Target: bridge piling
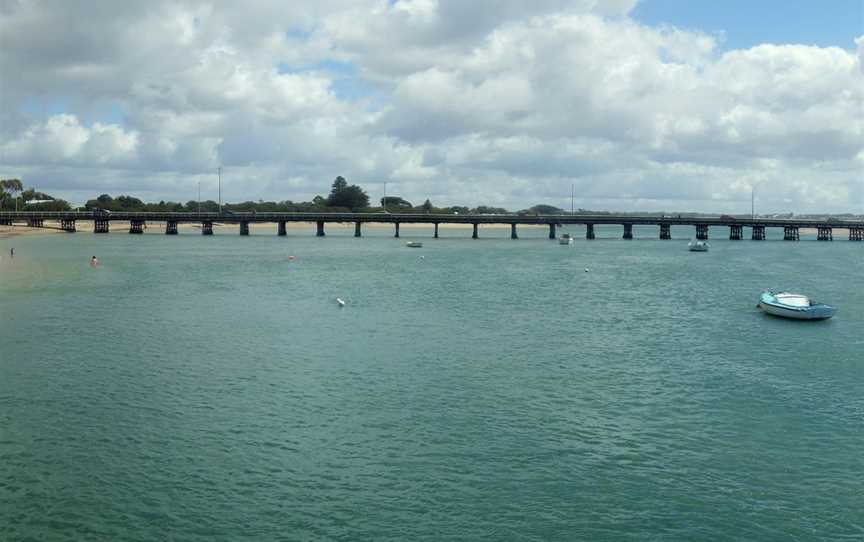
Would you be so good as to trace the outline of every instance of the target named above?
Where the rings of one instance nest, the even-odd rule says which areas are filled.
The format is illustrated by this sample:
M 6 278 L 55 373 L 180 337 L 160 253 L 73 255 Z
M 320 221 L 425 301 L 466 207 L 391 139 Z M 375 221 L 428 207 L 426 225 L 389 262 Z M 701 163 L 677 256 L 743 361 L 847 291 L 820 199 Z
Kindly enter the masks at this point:
M 730 225 L 730 233 L 729 240 L 742 240 L 743 236 L 743 226 L 739 225 Z
M 242 236 L 248 236 L 249 234 L 249 222 L 247 221 L 240 221 L 239 226 L 239 234 Z
M 472 239 L 478 239 L 478 223 L 473 223 L 473 228 Z
M 709 228 L 707 224 L 696 224 L 696 238 L 699 240 L 708 240 L 709 236 Z
M 662 240 L 671 240 L 671 228 L 669 224 L 660 224 L 660 233 L 659 238 Z
M 67 232 L 74 233 L 76 229 L 75 219 L 61 219 L 60 223 L 62 230 Z
M 395 238 L 399 238 L 400 236 L 400 225 L 399 221 L 394 223 L 395 227 L 395 231 L 394 236 Z
M 39 218 L 32 218 L 28 219 L 28 226 L 34 228 L 39 228 L 43 227 L 43 219 Z
M 106 219 L 94 219 L 94 233 L 109 233 L 109 221 Z
M 514 222 L 510 224 L 511 228 L 511 239 L 518 239 L 517 230 L 517 226 Z
M 789 241 L 799 241 L 800 239 L 799 232 L 799 228 L 796 226 L 784 226 L 784 240 Z
M 765 226 L 761 225 L 755 225 L 750 229 L 752 229 L 751 234 L 751 240 L 765 240 L 766 236 L 765 235 Z
M 213 235 L 213 222 L 211 221 L 206 221 L 202 222 L 202 235 Z
M 864 228 L 851 227 L 849 230 L 849 241 L 864 241 Z
M 623 239 L 632 240 L 633 238 L 632 227 L 634 226 L 630 223 L 625 223 L 624 225 L 623 223 L 624 230 L 623 235 Z
M 357 221 L 356 220 L 355 225 L 354 237 L 358 238 L 361 237 L 361 222 Z
M 820 226 L 817 230 L 817 240 L 822 241 L 833 241 L 833 228 L 826 226 Z
M 439 224 L 440 223 L 436 222 L 434 224 L 434 238 L 439 238 Z
M 129 234 L 143 234 L 144 224 L 145 226 L 145 220 L 130 220 L 130 225 Z
M 593 223 L 590 223 L 586 224 L 586 239 L 590 240 L 594 240 L 595 238 L 594 224 Z
M 548 238 L 551 239 L 555 239 L 556 237 L 556 224 L 554 223 L 549 223 L 549 231 Z
M 286 236 L 287 234 L 286 226 L 286 222 L 284 221 L 278 221 L 277 226 L 277 235 L 280 236 Z
M 166 223 L 165 235 L 177 235 L 178 231 L 177 227 L 178 225 L 177 221 L 168 220 Z
M 324 225 L 324 221 L 317 221 L 316 224 L 316 236 L 319 237 L 324 237 L 325 235 Z

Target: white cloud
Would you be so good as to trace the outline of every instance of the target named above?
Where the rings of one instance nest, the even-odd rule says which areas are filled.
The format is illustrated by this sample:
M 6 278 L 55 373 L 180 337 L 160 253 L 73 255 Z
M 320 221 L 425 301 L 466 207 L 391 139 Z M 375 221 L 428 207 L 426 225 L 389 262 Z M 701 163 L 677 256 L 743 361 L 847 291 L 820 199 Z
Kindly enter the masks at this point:
M 524 207 L 545 200 L 564 206 L 574 182 L 584 207 L 718 209 L 749 200 L 750 185 L 770 183 L 781 204 L 800 211 L 861 209 L 864 116 L 863 37 L 847 49 L 778 44 L 721 52 L 712 36 L 694 31 L 642 25 L 627 17 L 636 0 L 476 0 L 327 0 L 316 2 L 226 4 L 201 1 L 178 3 L 13 3 L 0 7 L 0 172 L 13 172 L 30 184 L 71 192 L 124 191 L 182 200 L 220 164 L 226 168 L 228 198 L 310 199 L 340 173 L 374 193 L 385 180 L 411 200 Z

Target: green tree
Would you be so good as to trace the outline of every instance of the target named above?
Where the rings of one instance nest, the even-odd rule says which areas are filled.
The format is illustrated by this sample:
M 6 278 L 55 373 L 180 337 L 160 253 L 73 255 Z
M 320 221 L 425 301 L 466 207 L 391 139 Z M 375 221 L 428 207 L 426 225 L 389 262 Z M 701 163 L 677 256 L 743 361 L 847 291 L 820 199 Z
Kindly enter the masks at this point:
M 347 181 L 340 175 L 333 182 L 330 194 L 326 201 L 326 205 L 332 207 L 341 207 L 351 209 L 352 212 L 369 206 L 369 197 L 358 185 L 348 185 Z
M 0 180 L 0 197 L 2 197 L 6 191 L 15 201 L 17 204 L 17 199 L 15 199 L 15 194 L 23 191 L 23 186 L 22 182 L 18 179 L 12 178 L 14 179 L 8 179 Z M 8 199 L 6 198 L 2 198 L 3 200 Z
M 380 199 L 382 207 L 386 207 L 387 209 L 391 209 L 395 208 L 400 210 L 405 209 L 412 209 L 413 205 L 408 201 L 400 197 L 394 196 L 389 196 Z
M 421 208 L 427 214 L 432 212 L 434 208 L 434 207 L 429 199 L 427 198 L 421 206 Z

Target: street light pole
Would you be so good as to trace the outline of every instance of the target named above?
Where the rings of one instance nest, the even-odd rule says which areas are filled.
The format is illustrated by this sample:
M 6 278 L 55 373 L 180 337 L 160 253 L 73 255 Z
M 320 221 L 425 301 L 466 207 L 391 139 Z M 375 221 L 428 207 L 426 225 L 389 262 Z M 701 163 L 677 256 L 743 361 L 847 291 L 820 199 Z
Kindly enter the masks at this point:
M 755 187 L 751 187 L 751 220 L 755 219 L 755 204 L 754 206 L 755 198 Z
M 219 214 L 221 215 L 222 210 L 221 187 L 221 171 L 222 167 L 220 165 L 217 169 L 218 177 L 218 201 L 219 199 L 218 206 Z
M 384 214 L 385 213 L 387 213 L 386 204 L 387 195 L 386 194 L 386 180 L 384 183 L 384 196 L 382 200 L 382 205 Z
M 201 183 L 199 178 L 198 180 L 198 212 L 199 216 L 201 212 Z

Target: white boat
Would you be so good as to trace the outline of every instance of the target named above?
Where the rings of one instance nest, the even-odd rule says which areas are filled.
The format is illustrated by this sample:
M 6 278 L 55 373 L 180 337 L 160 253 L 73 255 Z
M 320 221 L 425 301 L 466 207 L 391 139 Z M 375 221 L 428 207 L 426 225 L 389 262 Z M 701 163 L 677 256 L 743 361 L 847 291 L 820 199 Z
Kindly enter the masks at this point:
M 819 320 L 831 318 L 837 310 L 833 307 L 825 304 L 812 302 L 807 296 L 788 292 L 767 290 L 761 294 L 757 307 L 769 314 L 787 318 L 803 320 Z
M 709 245 L 706 241 L 700 240 L 692 240 L 688 245 L 688 249 L 693 252 L 707 252 L 709 249 Z
M 573 243 L 574 242 L 574 238 L 568 233 L 563 233 L 559 239 L 559 244 L 564 245 L 568 245 Z
M 408 241 L 406 244 L 407 247 L 416 248 L 420 248 L 423 246 L 422 242 L 416 241 Z

